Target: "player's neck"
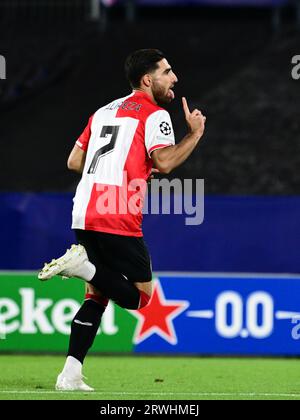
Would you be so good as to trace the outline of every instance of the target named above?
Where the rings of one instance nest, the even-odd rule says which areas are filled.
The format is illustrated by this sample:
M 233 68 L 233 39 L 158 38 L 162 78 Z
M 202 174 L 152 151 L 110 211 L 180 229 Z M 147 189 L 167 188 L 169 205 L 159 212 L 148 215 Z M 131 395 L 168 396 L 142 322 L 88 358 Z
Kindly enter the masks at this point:
M 149 90 L 148 90 L 141 88 L 136 88 L 132 91 L 137 92 L 142 92 L 149 96 L 149 97 L 153 103 L 157 104 L 157 103 L 153 96 L 151 89 Z

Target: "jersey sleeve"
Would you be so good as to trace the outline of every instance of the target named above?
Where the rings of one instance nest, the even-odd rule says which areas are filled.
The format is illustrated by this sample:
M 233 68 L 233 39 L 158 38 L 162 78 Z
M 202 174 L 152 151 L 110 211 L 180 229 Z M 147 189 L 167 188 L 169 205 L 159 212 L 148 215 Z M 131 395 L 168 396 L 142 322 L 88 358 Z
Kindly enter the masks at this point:
M 82 149 L 83 151 L 87 151 L 89 142 L 91 135 L 91 127 L 93 119 L 93 115 L 89 120 L 87 125 L 82 133 L 76 142 L 76 145 Z
M 164 110 L 158 110 L 149 116 L 146 121 L 145 126 L 145 144 L 149 157 L 151 157 L 151 153 L 155 150 L 169 146 L 170 146 L 175 144 L 175 140 L 173 128 L 170 116 L 168 112 Z

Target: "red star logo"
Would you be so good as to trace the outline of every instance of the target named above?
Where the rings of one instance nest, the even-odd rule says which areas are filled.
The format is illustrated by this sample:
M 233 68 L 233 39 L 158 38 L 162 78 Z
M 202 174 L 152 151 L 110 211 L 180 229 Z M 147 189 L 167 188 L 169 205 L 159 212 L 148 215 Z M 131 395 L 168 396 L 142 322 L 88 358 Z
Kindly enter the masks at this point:
M 164 294 L 163 290 L 158 279 L 154 283 L 153 293 L 149 304 L 145 307 L 132 312 L 138 319 L 138 323 L 134 335 L 134 344 L 138 344 L 145 340 L 155 333 L 168 342 L 173 345 L 176 345 L 178 341 L 177 338 L 173 323 L 173 319 L 183 312 L 189 306 L 189 302 L 185 301 L 180 301 L 166 300 Z

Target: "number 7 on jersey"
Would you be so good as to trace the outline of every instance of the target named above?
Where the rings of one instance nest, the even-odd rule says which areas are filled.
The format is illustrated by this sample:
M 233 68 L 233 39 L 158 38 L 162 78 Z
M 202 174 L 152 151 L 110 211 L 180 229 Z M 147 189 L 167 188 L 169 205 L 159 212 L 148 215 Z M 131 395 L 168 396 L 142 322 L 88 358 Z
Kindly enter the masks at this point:
M 95 174 L 96 171 L 99 163 L 100 158 L 101 158 L 112 152 L 114 150 L 120 126 L 103 126 L 101 133 L 100 138 L 107 138 L 108 135 L 111 135 L 111 139 L 109 143 L 106 145 L 100 148 L 95 154 L 93 158 L 92 162 L 88 171 L 88 174 Z

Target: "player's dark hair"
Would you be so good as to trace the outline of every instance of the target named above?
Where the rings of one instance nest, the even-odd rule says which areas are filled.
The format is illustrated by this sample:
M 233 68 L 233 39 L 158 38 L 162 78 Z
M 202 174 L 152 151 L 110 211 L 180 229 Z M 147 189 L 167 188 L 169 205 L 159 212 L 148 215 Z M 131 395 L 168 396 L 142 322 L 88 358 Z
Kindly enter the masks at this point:
M 145 74 L 150 73 L 154 71 L 158 68 L 158 62 L 162 60 L 165 56 L 160 50 L 156 49 L 142 49 L 134 52 L 128 56 L 125 62 L 125 70 L 126 76 L 132 88 L 136 88 L 140 87 L 140 83 L 141 79 Z

